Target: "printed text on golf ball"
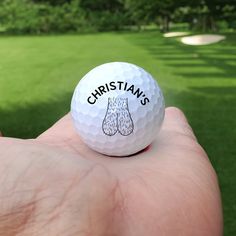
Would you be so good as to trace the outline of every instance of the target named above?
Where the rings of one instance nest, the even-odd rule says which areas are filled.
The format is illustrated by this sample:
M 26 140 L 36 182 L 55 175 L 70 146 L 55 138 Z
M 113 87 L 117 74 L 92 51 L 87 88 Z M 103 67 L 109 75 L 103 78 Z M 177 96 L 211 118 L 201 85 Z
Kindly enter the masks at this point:
M 83 77 L 77 86 L 74 92 L 71 105 L 71 112 L 75 127 L 83 141 L 91 148 L 103 154 L 115 156 L 125 156 L 133 154 L 147 147 L 153 140 L 160 129 L 164 116 L 164 99 L 161 91 L 157 83 L 148 72 L 137 66 L 129 63 L 121 62 L 113 62 L 101 65 L 93 69 Z

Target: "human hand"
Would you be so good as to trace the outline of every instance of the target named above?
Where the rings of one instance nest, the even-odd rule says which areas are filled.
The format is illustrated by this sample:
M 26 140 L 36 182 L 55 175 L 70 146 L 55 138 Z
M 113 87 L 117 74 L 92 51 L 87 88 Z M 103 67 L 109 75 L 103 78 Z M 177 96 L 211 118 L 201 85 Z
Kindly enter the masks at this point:
M 187 235 L 213 236 L 222 235 L 222 213 L 220 195 L 216 175 L 205 153 L 198 143 L 182 112 L 175 108 L 167 108 L 163 127 L 152 145 L 143 152 L 127 158 L 112 158 L 97 153 L 89 149 L 81 140 L 74 130 L 70 116 L 66 116 L 35 140 L 25 140 L 6 138 L 0 138 L 0 179 L 1 183 L 0 192 L 1 205 L 0 216 L 0 235 L 50 235 L 59 235 L 126 236 Z

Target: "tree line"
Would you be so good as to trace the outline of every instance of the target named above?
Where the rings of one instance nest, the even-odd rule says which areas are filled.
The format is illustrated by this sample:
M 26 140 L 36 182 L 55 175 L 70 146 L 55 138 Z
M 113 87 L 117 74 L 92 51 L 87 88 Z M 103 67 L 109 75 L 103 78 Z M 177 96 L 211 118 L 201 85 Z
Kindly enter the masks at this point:
M 2 32 L 12 33 L 27 34 L 55 33 L 78 32 L 106 31 L 126 29 L 135 26 L 140 29 L 142 25 L 155 24 L 159 27 L 162 32 L 169 31 L 171 22 L 187 22 L 191 30 L 206 31 L 218 31 L 221 25 L 227 28 L 236 28 L 236 0 L 201 0 L 197 1 L 193 0 L 104 0 L 2 0 L 0 4 L 0 28 Z

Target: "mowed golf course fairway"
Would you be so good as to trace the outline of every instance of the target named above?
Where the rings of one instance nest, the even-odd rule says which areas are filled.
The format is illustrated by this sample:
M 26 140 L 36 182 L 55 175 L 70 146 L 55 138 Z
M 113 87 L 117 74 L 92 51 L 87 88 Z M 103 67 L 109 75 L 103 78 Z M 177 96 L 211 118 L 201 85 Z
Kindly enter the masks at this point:
M 225 235 L 236 235 L 236 153 L 235 143 L 236 139 L 236 34 L 230 33 L 226 34 L 227 39 L 217 44 L 197 47 L 184 45 L 174 38 L 163 38 L 161 34 L 156 32 L 144 32 L 140 33 L 107 33 L 84 35 L 50 36 L 38 36 L 0 37 L 0 129 L 5 136 L 24 138 L 34 138 L 49 127 L 61 117 L 69 111 L 71 98 L 74 88 L 83 75 L 96 66 L 103 63 L 113 61 L 125 61 L 137 64 L 151 73 L 158 81 L 163 90 L 167 106 L 177 106 L 185 112 L 192 126 L 199 141 L 207 152 L 218 175 L 223 198 Z

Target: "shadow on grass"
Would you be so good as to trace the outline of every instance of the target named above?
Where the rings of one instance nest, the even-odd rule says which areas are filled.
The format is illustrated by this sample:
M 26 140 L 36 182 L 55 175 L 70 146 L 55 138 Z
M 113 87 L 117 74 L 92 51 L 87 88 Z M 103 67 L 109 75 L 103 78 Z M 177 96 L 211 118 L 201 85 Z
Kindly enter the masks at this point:
M 34 138 L 36 137 L 50 127 L 60 118 L 67 113 L 70 109 L 70 104 L 72 93 L 70 94 L 65 94 L 61 97 L 54 100 L 50 100 L 50 101 L 38 104 L 30 104 L 20 105 L 11 106 L 10 110 L 0 110 L 0 130 L 3 132 L 4 136 L 22 138 Z
M 212 87 L 206 86 L 204 87 L 200 87 L 202 88 L 196 87 L 189 87 L 189 89 L 201 94 L 209 96 L 217 96 L 217 99 L 221 99 L 223 97 L 221 96 L 228 97 L 233 97 L 236 101 L 236 87 L 225 86 L 223 87 Z M 231 107 L 232 113 L 235 107 Z M 230 106 L 234 104 L 236 104 L 234 103 L 232 104 L 230 104 Z
M 236 79 L 236 49 L 235 44 L 236 38 L 236 34 L 228 34 L 226 40 L 216 44 L 204 46 L 188 46 L 176 41 L 176 39 L 165 38 L 160 34 L 152 32 L 152 33 L 141 34 L 134 37 L 131 36 L 127 38 L 133 43 L 144 48 L 155 58 L 163 61 L 167 66 L 171 66 L 174 70 L 173 74 L 180 75 L 185 78 L 191 79 L 206 78 L 210 79 L 211 78 L 217 79 L 218 78 L 232 79 Z M 208 70 L 202 69 L 207 67 Z M 183 71 L 183 69 L 187 70 L 189 71 Z

